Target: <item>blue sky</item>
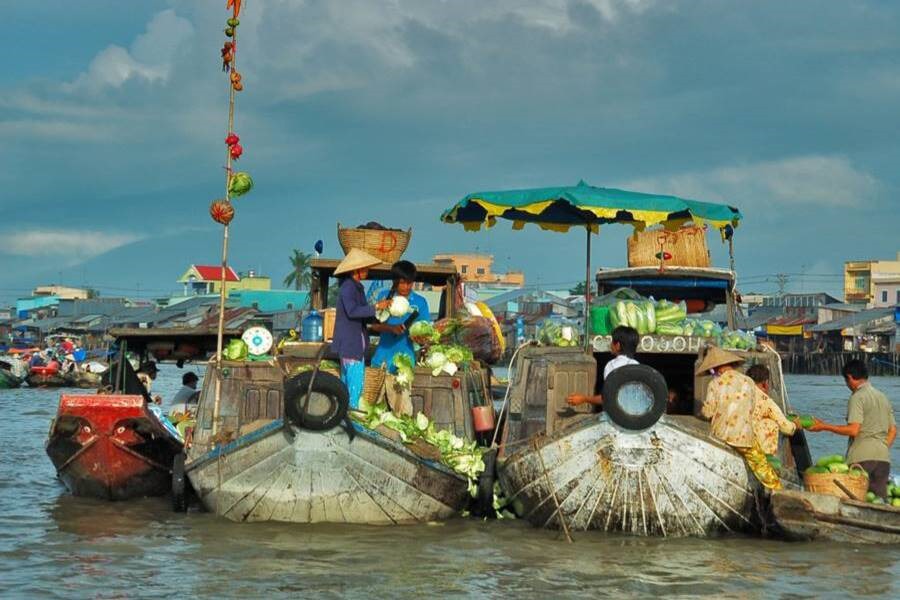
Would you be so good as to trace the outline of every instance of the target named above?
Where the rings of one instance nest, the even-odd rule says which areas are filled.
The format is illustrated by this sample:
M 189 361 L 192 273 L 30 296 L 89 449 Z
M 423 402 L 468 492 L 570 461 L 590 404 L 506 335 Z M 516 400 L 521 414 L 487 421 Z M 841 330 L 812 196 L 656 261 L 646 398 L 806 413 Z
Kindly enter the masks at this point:
M 486 189 L 589 183 L 727 202 L 741 207 L 746 219 L 736 236 L 737 265 L 745 291 L 774 291 L 774 273 L 793 273 L 790 289 L 838 291 L 844 259 L 893 258 L 900 249 L 900 116 L 900 4 L 892 2 L 753 2 L 631 0 L 277 1 L 249 0 L 241 19 L 239 61 L 246 88 L 238 97 L 236 127 L 246 151 L 238 166 L 254 175 L 256 189 L 238 201 L 232 232 L 232 264 L 237 270 L 258 269 L 281 280 L 292 247 L 310 251 L 316 239 L 324 239 L 327 254 L 338 254 L 335 225 L 375 221 L 415 229 L 408 257 L 421 261 L 440 251 L 481 251 L 495 254 L 498 268 L 524 269 L 530 282 L 558 288 L 583 277 L 583 236 L 499 227 L 476 235 L 438 222 L 439 212 L 469 192 Z M 0 136 L 6 147 L 0 166 L 0 301 L 24 295 L 37 283 L 91 284 L 107 295 L 160 295 L 180 289 L 175 282 L 189 263 L 216 263 L 221 230 L 207 216 L 208 203 L 222 193 L 227 87 L 219 59 L 226 2 L 98 1 L 13 3 L 5 8 L 9 31 L 0 42 L 6 65 L 0 98 Z M 628 228 L 608 226 L 595 245 L 594 264 L 622 265 Z M 714 256 L 724 261 L 723 249 L 714 241 Z

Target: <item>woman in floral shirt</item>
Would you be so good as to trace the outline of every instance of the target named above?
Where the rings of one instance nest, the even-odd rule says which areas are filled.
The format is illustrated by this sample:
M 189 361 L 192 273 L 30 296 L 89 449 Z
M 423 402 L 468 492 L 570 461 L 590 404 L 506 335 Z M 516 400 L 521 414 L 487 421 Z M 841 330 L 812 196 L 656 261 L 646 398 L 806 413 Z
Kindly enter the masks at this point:
M 790 436 L 794 434 L 797 428 L 796 424 L 787 418 L 772 398 L 768 395 L 770 372 L 766 365 L 758 364 L 747 369 L 747 376 L 753 380 L 757 388 L 753 411 L 753 425 L 756 439 L 762 451 L 771 456 L 776 455 L 778 451 L 779 433 Z
M 736 366 L 744 361 L 741 357 L 712 346 L 697 369 L 697 375 L 713 372 L 713 378 L 709 383 L 706 398 L 702 408 L 702 415 L 711 420 L 710 431 L 712 436 L 726 443 L 743 456 L 746 463 L 759 481 L 767 488 L 773 490 L 781 490 L 781 482 L 777 473 L 768 461 L 765 453 L 760 447 L 754 431 L 754 407 L 757 391 L 753 380 L 736 370 Z

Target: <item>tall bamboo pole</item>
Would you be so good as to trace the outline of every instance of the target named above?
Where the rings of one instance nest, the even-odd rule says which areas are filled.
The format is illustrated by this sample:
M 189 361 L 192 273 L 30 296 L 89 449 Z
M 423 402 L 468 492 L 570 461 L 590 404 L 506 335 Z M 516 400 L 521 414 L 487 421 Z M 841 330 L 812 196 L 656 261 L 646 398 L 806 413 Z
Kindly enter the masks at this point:
M 224 323 L 226 296 L 226 281 L 229 233 L 229 225 L 225 224 L 223 228 L 222 260 L 220 278 L 220 291 L 217 336 L 216 369 L 221 370 L 223 345 Z M 215 436 L 217 432 L 220 418 L 221 380 L 220 373 L 217 373 L 215 384 L 215 393 L 212 430 L 212 435 Z M 234 131 L 234 114 L 236 90 L 229 76 L 229 105 L 226 136 Z M 226 145 L 226 152 L 225 201 L 230 203 L 230 184 L 232 176 L 232 164 L 231 147 Z M 231 63 L 232 72 L 236 67 L 237 45 L 237 28 L 235 28 L 232 39 L 234 46 L 233 57 Z

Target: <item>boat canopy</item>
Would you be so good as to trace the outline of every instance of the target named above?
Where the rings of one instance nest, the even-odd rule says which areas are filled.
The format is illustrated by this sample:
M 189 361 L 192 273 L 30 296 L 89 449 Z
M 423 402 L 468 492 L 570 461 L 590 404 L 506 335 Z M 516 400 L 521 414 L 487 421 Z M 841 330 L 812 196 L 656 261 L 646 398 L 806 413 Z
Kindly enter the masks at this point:
M 614 223 L 632 224 L 637 230 L 660 224 L 670 228 L 677 228 L 689 221 L 709 225 L 721 230 L 736 227 L 742 218 L 740 211 L 733 206 L 680 198 L 675 196 L 643 193 L 611 188 L 595 187 L 581 181 L 575 186 L 538 188 L 501 191 L 478 192 L 468 195 L 442 214 L 441 220 L 446 223 L 462 223 L 467 230 L 479 230 L 483 224 L 492 227 L 498 217 L 513 221 L 513 229 L 521 229 L 527 223 L 534 223 L 545 229 L 564 232 L 573 226 L 587 226 L 596 231 L 599 225 Z
M 652 296 L 657 299 L 682 300 L 701 300 L 716 304 L 725 304 L 733 289 L 735 280 L 733 272 L 727 270 L 685 267 L 669 267 L 662 271 L 655 267 L 619 269 L 598 272 L 596 276 L 598 294 L 602 296 L 621 288 L 630 288 L 644 296 Z

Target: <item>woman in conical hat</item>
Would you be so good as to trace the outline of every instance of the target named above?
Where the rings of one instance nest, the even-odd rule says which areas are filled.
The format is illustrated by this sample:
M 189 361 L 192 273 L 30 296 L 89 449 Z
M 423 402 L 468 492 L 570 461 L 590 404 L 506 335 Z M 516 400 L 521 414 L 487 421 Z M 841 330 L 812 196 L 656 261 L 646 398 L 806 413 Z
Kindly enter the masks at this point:
M 707 352 L 703 360 L 696 370 L 696 375 L 701 375 L 715 369 L 728 365 L 732 367 L 736 365 L 744 362 L 744 359 L 734 354 L 721 349 L 715 346 L 711 346 Z
M 336 307 L 334 335 L 331 344 L 332 349 L 340 358 L 342 379 L 348 388 L 350 409 L 358 409 L 365 378 L 365 354 L 368 343 L 367 323 L 375 318 L 376 309 L 384 309 L 390 301 L 382 301 L 373 306 L 367 302 L 362 282 L 367 276 L 370 268 L 380 265 L 381 261 L 364 251 L 354 248 L 348 253 L 335 270 L 334 274 L 341 279 Z
M 762 485 L 771 490 L 781 490 L 781 482 L 779 476 L 767 459 L 765 454 L 760 447 L 754 429 L 754 408 L 757 391 L 754 381 L 739 371 L 735 367 L 745 361 L 739 356 L 716 347 L 710 347 L 697 369 L 695 374 L 700 375 L 712 372 L 713 378 L 709 383 L 705 400 L 702 407 L 702 415 L 710 420 L 710 434 L 729 445 L 743 457 L 747 465 Z

